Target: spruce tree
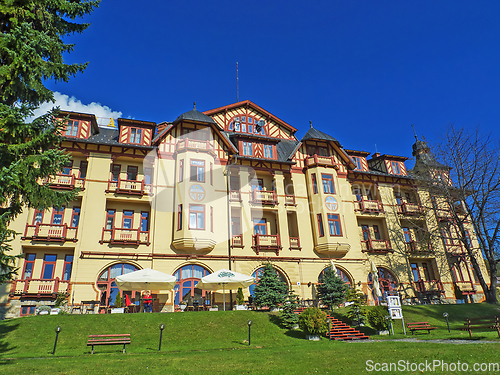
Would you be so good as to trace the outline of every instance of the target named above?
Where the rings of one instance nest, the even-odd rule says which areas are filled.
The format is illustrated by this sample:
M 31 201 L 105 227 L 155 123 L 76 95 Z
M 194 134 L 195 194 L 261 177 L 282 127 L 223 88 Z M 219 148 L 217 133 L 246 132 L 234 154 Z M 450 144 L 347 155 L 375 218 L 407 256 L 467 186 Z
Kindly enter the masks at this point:
M 254 289 L 254 304 L 258 307 L 262 307 L 266 306 L 270 308 L 276 307 L 284 302 L 287 292 L 287 285 L 281 281 L 276 270 L 272 267 L 271 263 L 267 263 L 264 267 L 258 282 Z
M 336 306 L 344 301 L 345 296 L 348 288 L 347 284 L 342 281 L 332 269 L 333 268 L 329 267 L 325 269 L 325 270 L 317 286 L 317 290 L 319 295 L 320 300 L 327 305 L 330 310 L 333 310 L 333 306 Z
M 293 329 L 298 323 L 299 319 L 299 315 L 294 311 L 297 309 L 299 302 L 298 295 L 290 288 L 285 299 L 282 310 L 280 315 L 281 321 L 282 326 L 289 329 Z
M 13 279 L 15 275 L 15 257 L 6 253 L 10 250 L 10 243 L 15 233 L 7 229 L 9 224 L 26 207 L 35 207 L 41 209 L 63 206 L 75 197 L 76 191 L 66 192 L 52 190 L 41 182 L 49 176 L 58 173 L 69 159 L 62 150 L 56 149 L 61 139 L 62 122 L 54 120 L 58 113 L 57 108 L 32 121 L 26 120 L 32 117 L 35 109 L 43 103 L 53 101 L 53 92 L 43 85 L 50 80 L 67 82 L 71 76 L 83 71 L 87 64 L 65 64 L 62 54 L 71 52 L 74 46 L 63 41 L 64 36 L 83 32 L 90 24 L 72 22 L 77 18 L 90 14 L 100 2 L 92 0 L 4 0 L 0 5 L 0 218 L 0 282 Z

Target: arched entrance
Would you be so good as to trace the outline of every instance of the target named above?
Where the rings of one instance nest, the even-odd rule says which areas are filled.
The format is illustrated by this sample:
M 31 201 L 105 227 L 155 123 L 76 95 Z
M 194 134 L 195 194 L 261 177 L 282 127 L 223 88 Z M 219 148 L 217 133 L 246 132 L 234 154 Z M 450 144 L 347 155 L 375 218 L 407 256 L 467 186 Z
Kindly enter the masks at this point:
M 115 281 L 115 277 L 139 270 L 136 266 L 125 263 L 118 263 L 120 264 L 115 264 L 105 269 L 98 278 L 97 283 L 97 288 L 101 291 L 100 302 L 100 306 L 106 306 L 114 305 L 117 296 L 120 291 L 116 285 Z M 140 291 L 129 291 L 125 292 L 120 292 L 123 300 L 127 294 L 132 301 L 137 295 L 137 302 L 139 301 L 140 295 Z
M 256 281 L 255 283 L 249 286 L 249 291 L 251 296 L 253 297 L 254 295 L 254 289 L 259 280 L 263 273 L 264 267 L 259 267 L 253 274 L 252 272 L 252 277 L 254 277 Z M 287 279 L 281 271 L 275 268 L 274 269 L 278 276 L 281 281 L 288 285 Z
M 349 285 L 349 288 L 351 288 L 353 284 L 353 283 L 351 279 L 347 273 L 342 269 L 336 266 L 337 274 L 338 277 L 347 284 Z M 321 278 L 322 279 L 326 269 L 330 267 L 329 266 L 324 269 L 321 272 L 318 277 L 318 282 L 321 282 Z
M 181 300 L 187 301 L 190 295 L 194 301 L 198 301 L 210 299 L 210 292 L 199 289 L 195 287 L 202 277 L 209 275 L 211 272 L 199 265 L 186 265 L 176 271 L 174 275 L 176 278 L 176 284 L 174 289 L 175 295 L 174 304 L 178 305 Z

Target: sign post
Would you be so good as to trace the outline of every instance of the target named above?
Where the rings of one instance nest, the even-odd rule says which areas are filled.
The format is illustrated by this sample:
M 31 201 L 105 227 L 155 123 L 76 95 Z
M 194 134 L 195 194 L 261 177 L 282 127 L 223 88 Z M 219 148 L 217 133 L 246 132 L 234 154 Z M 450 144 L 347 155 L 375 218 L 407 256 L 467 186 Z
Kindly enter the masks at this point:
M 389 292 L 387 295 L 387 302 L 390 316 L 392 320 L 400 319 L 402 322 L 404 334 L 406 335 L 404 320 L 402 312 L 401 302 L 399 294 L 399 292 Z

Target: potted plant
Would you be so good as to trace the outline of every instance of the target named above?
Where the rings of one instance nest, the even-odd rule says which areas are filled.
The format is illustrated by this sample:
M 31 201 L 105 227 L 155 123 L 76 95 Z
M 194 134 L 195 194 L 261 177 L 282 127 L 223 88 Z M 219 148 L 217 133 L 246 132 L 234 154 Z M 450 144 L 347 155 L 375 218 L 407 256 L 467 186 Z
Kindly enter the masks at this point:
M 111 309 L 111 313 L 124 313 L 124 307 L 122 307 L 122 300 L 121 295 L 122 294 L 118 293 L 115 300 L 114 306 L 115 307 Z
M 187 304 L 185 301 L 180 301 L 179 304 L 179 308 L 180 308 L 183 313 L 186 308 Z
M 236 303 L 237 301 L 236 310 L 246 310 L 246 306 L 244 304 L 244 297 L 243 292 L 241 287 L 237 289 Z
M 299 319 L 299 326 L 302 331 L 306 334 L 306 338 L 309 340 L 320 341 L 320 336 L 325 334 L 328 330 L 327 319 L 327 314 L 318 308 L 307 308 L 300 314 Z
M 209 310 L 210 311 L 218 311 L 218 305 L 212 305 Z

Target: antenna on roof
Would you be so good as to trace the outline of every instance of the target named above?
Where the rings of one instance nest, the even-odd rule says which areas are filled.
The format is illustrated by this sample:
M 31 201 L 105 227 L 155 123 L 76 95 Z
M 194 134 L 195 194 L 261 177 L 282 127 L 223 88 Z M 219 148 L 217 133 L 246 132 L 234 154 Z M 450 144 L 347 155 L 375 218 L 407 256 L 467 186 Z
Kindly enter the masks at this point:
M 237 102 L 239 102 L 239 85 L 238 68 L 238 62 L 236 62 L 236 75 L 237 91 Z
M 312 123 L 312 121 L 309 121 L 310 125 L 310 128 L 313 128 Z
M 418 138 L 414 128 L 414 126 L 412 123 L 411 126 L 413 130 L 415 139 L 416 139 L 417 142 L 418 140 Z
M 193 109 L 196 110 L 196 103 L 194 100 L 193 105 Z
M 375 143 L 375 152 L 378 153 L 377 146 Z

